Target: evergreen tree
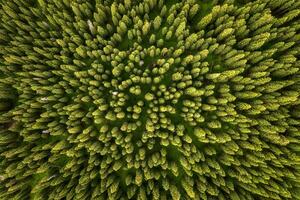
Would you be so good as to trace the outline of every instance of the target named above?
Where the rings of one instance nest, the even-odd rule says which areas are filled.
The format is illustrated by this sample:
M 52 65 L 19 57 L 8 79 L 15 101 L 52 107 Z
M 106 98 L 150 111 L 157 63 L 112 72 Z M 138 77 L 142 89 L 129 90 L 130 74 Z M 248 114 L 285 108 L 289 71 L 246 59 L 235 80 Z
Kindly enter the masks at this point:
M 194 0 L 176 1 L 156 0 L 134 1 L 130 0 L 118 1 L 25 0 L 0 1 L 0 199 L 26 200 L 31 199 L 157 199 L 239 199 L 243 200 L 264 199 L 300 199 L 299 133 L 300 100 L 299 68 L 300 48 L 299 26 L 300 2 L 293 0 L 228 0 L 198 1 Z

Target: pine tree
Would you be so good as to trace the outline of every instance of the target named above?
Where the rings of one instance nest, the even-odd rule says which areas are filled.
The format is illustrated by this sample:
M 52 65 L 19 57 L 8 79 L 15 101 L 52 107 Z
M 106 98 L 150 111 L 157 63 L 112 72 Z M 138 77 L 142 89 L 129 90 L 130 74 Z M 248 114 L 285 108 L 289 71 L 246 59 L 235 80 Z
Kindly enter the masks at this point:
M 216 1 L 198 1 L 192 0 L 171 2 L 162 0 L 130 1 L 79 1 L 61 0 L 47 1 L 43 0 L 29 1 L 0 1 L 0 181 L 0 199 L 189 199 L 300 199 L 298 190 L 299 170 L 299 44 L 299 3 L 294 0 L 267 0 L 245 1 L 234 0 Z

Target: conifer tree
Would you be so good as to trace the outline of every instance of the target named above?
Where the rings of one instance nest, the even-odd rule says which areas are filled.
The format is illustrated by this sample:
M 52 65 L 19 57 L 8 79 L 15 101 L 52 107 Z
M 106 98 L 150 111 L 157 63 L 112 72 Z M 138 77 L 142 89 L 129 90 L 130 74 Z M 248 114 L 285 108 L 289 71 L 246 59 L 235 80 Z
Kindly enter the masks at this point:
M 221 199 L 244 200 L 269 199 L 274 200 L 287 199 L 300 200 L 300 78 L 300 46 L 299 27 L 300 3 L 294 0 L 219 0 L 207 1 L 185 0 L 181 1 L 153 0 L 138 1 L 128 0 L 91 1 L 73 0 L 12 0 L 8 1 L 0 0 L 0 200 L 51 199 L 122 199 L 157 199 Z

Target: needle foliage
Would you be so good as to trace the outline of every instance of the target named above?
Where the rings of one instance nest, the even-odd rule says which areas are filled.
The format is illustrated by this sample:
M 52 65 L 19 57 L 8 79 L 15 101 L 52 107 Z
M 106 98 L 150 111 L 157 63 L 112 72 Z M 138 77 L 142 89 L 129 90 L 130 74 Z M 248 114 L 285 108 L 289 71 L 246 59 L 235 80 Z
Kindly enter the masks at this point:
M 0 200 L 42 200 L 53 199 L 108 200 L 145 199 L 166 200 L 261 200 L 300 199 L 300 29 L 300 0 L 259 0 L 253 1 L 231 0 L 146 0 L 142 1 L 126 0 L 0 0 Z

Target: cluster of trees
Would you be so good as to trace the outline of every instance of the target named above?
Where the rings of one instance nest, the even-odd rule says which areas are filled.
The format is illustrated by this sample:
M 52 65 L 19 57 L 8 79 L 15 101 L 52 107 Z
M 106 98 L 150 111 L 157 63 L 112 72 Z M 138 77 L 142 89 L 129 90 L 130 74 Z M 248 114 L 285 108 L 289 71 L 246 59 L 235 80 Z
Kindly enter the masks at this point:
M 0 199 L 207 199 L 231 199 L 235 200 L 266 199 L 300 199 L 300 71 L 300 39 L 299 30 L 300 2 L 295 0 L 257 0 L 252 2 L 233 0 L 204 2 L 195 0 L 173 1 L 155 0 L 135 1 L 33 0 L 26 1 L 18 0 L 0 1 Z

